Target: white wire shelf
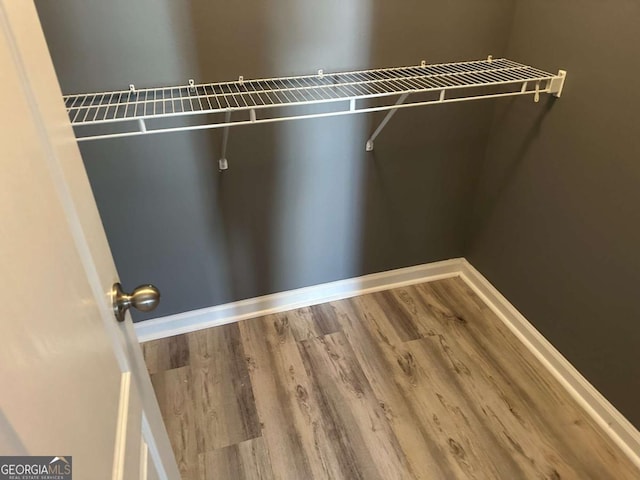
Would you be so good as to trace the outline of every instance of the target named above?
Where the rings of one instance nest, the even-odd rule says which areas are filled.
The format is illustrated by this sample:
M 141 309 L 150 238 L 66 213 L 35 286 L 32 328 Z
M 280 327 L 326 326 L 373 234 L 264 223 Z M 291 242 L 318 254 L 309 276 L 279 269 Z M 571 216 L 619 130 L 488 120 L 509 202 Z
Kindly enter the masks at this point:
M 325 74 L 321 71 L 314 75 L 248 80 L 241 78 L 231 82 L 195 84 L 191 79 L 187 85 L 169 87 L 136 89 L 132 84 L 128 90 L 68 95 L 64 97 L 65 105 L 79 141 L 152 134 L 165 132 L 216 128 L 261 123 L 379 111 L 390 111 L 367 143 L 367 149 L 372 151 L 374 139 L 397 109 L 431 104 L 446 103 L 519 95 L 535 95 L 536 102 L 543 93 L 560 96 L 566 72 L 554 74 L 506 59 L 489 59 L 484 60 L 411 66 Z M 170 120 L 189 118 L 188 125 L 171 125 Z

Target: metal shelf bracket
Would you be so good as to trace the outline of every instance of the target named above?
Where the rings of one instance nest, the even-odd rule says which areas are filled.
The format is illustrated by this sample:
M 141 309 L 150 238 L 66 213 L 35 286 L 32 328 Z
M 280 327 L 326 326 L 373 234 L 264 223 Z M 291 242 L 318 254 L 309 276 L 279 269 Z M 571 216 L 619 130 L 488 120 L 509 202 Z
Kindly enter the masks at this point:
M 228 140 L 229 126 L 231 118 L 231 111 L 227 111 L 225 115 L 225 123 L 227 124 L 224 128 L 223 133 L 223 137 L 221 151 L 221 157 L 218 162 L 219 166 L 219 171 L 223 171 L 228 169 L 228 161 L 226 157 L 227 146 Z
M 367 141 L 365 149 L 369 152 L 374 150 L 374 142 L 376 138 L 399 109 L 393 109 L 388 111 L 386 115 Z M 403 93 L 394 104 L 396 106 L 403 104 L 409 95 L 409 93 Z
M 557 76 L 550 80 L 549 93 L 558 98 L 561 97 L 562 92 L 564 85 L 567 73 L 567 71 L 563 70 L 559 70 Z

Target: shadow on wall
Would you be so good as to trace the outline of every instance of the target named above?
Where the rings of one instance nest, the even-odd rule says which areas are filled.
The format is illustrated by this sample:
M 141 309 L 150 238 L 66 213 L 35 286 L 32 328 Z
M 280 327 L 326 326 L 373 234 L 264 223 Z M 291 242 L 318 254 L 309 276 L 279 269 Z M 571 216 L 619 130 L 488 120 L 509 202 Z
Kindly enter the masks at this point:
M 549 95 L 545 97 L 543 105 L 533 105 L 516 97 L 498 101 L 492 125 L 492 131 L 499 132 L 507 125 L 526 123 L 520 131 L 525 132 L 525 136 L 515 136 L 507 142 L 508 146 L 504 144 L 500 148 L 508 148 L 511 153 L 507 156 L 502 155 L 498 158 L 504 158 L 501 164 L 493 164 L 490 172 L 486 171 L 481 172 L 483 181 L 478 183 L 477 200 L 473 206 L 473 212 L 469 226 L 469 232 L 466 236 L 467 240 L 482 234 L 482 228 L 487 225 L 488 220 L 503 197 L 507 188 L 514 184 L 513 179 L 517 175 L 532 144 L 538 138 L 545 119 L 558 99 Z M 497 146 L 489 144 L 487 148 L 487 153 Z M 497 157 L 493 153 L 492 158 Z
M 365 162 L 361 239 L 362 272 L 375 272 L 462 256 L 476 179 L 481 167 L 494 104 L 491 100 L 399 110 L 377 139 L 375 149 Z M 461 61 L 485 58 L 490 53 L 499 58 L 507 42 L 514 4 L 509 0 L 438 2 L 409 0 L 401 2 L 372 2 L 371 51 L 374 65 L 416 65 L 423 59 L 430 63 Z M 384 112 L 368 116 L 373 128 L 382 120 Z
M 339 118 L 317 119 L 230 129 L 227 156 L 230 168 L 218 175 L 214 182 L 215 198 L 210 205 L 217 205 L 217 211 L 211 221 L 223 227 L 228 279 L 221 300 L 230 301 L 359 275 L 361 238 L 359 220 L 362 207 L 362 165 L 365 159 L 364 142 L 368 126 L 367 117 L 359 115 Z M 199 69 L 203 79 L 219 81 L 234 79 L 241 75 L 247 78 L 309 74 L 321 68 L 332 71 L 365 67 L 369 64 L 371 1 L 365 0 L 347 2 L 331 0 L 324 2 L 302 2 L 280 1 L 274 5 L 252 0 L 241 9 L 230 9 L 224 4 L 216 2 L 192 2 L 191 7 Z M 222 130 L 210 133 L 212 151 L 219 154 L 222 135 Z M 216 25 L 217 31 L 213 33 L 206 27 Z M 221 285 L 211 284 L 211 288 L 220 291 Z M 219 214 L 223 221 L 216 222 L 215 217 Z

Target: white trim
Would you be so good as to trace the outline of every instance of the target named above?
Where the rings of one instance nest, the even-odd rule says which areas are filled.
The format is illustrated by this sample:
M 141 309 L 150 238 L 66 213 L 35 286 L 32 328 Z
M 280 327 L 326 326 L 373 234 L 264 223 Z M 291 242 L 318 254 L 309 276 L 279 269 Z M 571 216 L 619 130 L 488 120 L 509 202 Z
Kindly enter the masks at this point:
M 116 434 L 114 450 L 114 458 L 112 476 L 112 480 L 122 480 L 124 475 L 124 470 L 127 450 L 126 447 L 128 425 L 130 406 L 131 372 L 122 372 L 118 415 L 116 425 Z
M 145 446 L 146 450 L 147 465 L 145 467 L 145 471 L 147 472 L 147 476 L 143 477 L 141 475 L 141 479 L 146 479 L 149 471 L 148 465 L 148 461 L 150 458 L 153 465 L 155 474 L 154 478 L 161 480 L 170 480 L 170 475 L 164 467 L 163 457 L 162 453 L 164 446 L 160 445 L 148 419 L 145 410 L 142 413 L 142 442 Z M 171 479 L 177 480 L 178 477 L 171 477 Z
M 542 364 L 560 383 L 577 402 L 596 422 L 637 467 L 640 468 L 640 432 L 592 385 L 581 374 L 504 296 L 481 274 L 466 260 L 466 259 L 462 258 L 460 276 L 509 328 L 516 336 L 536 357 Z
M 343 280 L 287 291 L 182 313 L 136 323 L 135 330 L 140 342 L 162 338 L 235 322 L 246 319 L 332 301 L 402 286 L 451 277 L 458 276 L 463 264 L 463 259 L 448 260 L 404 268 Z
M 148 480 L 148 447 L 143 437 L 141 438 L 140 455 L 140 474 L 139 476 L 140 480 Z

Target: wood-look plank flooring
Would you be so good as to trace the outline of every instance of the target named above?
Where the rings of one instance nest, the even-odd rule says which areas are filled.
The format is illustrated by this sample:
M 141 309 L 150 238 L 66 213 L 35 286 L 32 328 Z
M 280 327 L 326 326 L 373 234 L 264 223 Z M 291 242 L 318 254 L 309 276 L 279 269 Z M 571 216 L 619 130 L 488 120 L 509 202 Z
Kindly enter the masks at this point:
M 409 479 L 639 479 L 640 473 L 507 328 L 461 279 L 453 278 L 366 295 L 146 343 L 143 350 L 183 480 L 308 479 L 382 480 Z

